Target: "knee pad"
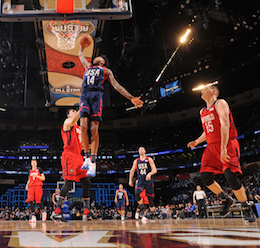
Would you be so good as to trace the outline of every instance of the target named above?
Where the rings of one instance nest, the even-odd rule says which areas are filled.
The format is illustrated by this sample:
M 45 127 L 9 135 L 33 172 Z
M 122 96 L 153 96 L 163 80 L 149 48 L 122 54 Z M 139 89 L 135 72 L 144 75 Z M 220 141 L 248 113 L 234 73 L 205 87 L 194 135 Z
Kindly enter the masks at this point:
M 83 190 L 82 197 L 85 198 L 90 198 L 90 181 L 89 177 L 85 177 L 85 178 L 80 179 L 80 181 L 82 185 Z
M 153 197 L 149 197 L 148 195 L 149 207 L 154 207 L 154 201 Z
M 61 190 L 60 196 L 65 197 L 67 196 L 69 190 L 72 188 L 73 184 L 72 185 L 73 181 L 68 181 L 66 180 L 64 185 L 63 186 Z
M 141 190 L 135 190 L 135 196 L 137 201 L 140 201 L 141 199 L 141 195 L 140 197 Z
M 241 183 L 237 177 L 236 174 L 233 173 L 230 169 L 229 167 L 228 169 L 226 169 L 224 173 L 226 180 L 230 186 L 233 190 L 237 190 L 241 188 L 242 184 L 241 186 Z
M 213 173 L 205 172 L 204 172 L 200 174 L 201 178 L 201 179 L 206 186 L 211 186 L 209 185 L 213 184 L 214 180 L 213 179 Z

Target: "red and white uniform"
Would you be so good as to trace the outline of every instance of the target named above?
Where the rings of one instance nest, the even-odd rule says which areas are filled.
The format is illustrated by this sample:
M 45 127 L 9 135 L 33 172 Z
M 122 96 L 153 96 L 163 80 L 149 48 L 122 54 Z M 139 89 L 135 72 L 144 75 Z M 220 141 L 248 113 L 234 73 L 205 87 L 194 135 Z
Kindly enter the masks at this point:
M 32 168 L 29 172 L 29 178 L 28 193 L 26 201 L 26 203 L 30 203 L 28 202 L 32 201 L 36 203 L 41 203 L 41 200 L 43 192 L 42 188 L 43 184 L 42 180 L 39 180 L 41 179 L 35 177 L 36 175 L 40 177 L 43 172 L 43 171 L 39 166 L 36 170 L 32 170 Z
M 61 132 L 64 146 L 63 147 L 64 150 L 62 154 L 62 158 L 61 162 L 63 175 L 64 180 L 67 180 L 79 182 L 81 178 L 87 177 L 86 176 L 86 174 L 87 170 L 82 170 L 81 167 L 83 163 L 83 158 L 81 154 L 82 146 L 81 134 L 81 130 L 79 126 L 78 125 L 74 125 L 71 129 L 67 131 L 63 131 L 63 126 Z
M 240 149 L 239 144 L 237 140 L 237 130 L 234 124 L 233 118 L 230 112 L 229 119 L 230 125 L 229 136 L 229 140 L 227 146 L 227 153 L 230 157 L 230 162 L 224 164 L 220 161 L 221 147 L 221 126 L 218 114 L 215 108 L 215 101 L 209 109 L 204 108 L 201 114 L 201 120 L 204 131 L 206 135 L 207 146 L 204 152 L 202 157 L 200 173 L 205 172 L 211 172 L 215 174 L 223 174 L 228 167 L 233 173 L 237 173 L 242 174 L 241 168 L 239 160 L 240 156 Z

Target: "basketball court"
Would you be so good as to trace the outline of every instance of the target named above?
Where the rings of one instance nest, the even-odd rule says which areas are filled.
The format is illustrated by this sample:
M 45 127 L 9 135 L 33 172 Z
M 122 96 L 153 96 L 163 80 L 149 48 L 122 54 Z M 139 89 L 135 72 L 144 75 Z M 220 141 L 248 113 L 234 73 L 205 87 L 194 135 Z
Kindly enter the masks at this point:
M 153 222 L 144 223 L 140 220 L 127 220 L 123 221 L 117 220 L 95 220 L 87 222 L 85 221 L 71 221 L 67 223 L 59 223 L 51 221 L 43 222 L 39 221 L 35 224 L 30 224 L 25 221 L 0 221 L 0 247 L 94 247 L 139 247 L 153 248 L 164 247 L 208 247 L 212 248 L 219 247 L 255 248 L 260 247 L 260 232 L 259 221 L 249 224 L 245 224 L 243 219 L 230 219 L 191 219 L 169 220 L 157 220 Z

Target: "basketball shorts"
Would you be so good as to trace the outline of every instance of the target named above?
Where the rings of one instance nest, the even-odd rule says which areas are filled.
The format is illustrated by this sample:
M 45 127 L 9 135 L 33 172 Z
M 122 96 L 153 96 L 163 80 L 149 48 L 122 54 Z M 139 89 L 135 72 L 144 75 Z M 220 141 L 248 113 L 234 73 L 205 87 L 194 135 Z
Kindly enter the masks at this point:
M 118 210 L 125 210 L 125 200 L 118 200 L 117 207 Z
M 42 186 L 41 185 L 35 186 L 29 186 L 28 191 L 27 198 L 25 202 L 28 203 L 31 201 L 37 203 L 41 203 L 41 199 L 43 194 Z
M 87 117 L 91 120 L 93 120 L 102 121 L 103 101 L 103 92 L 97 91 L 89 91 L 91 92 L 82 93 L 80 99 L 80 116 L 83 117 Z
M 82 170 L 81 167 L 83 163 L 83 157 L 79 154 L 64 150 L 62 154 L 61 164 L 62 166 L 62 172 L 64 180 L 65 181 L 66 180 L 79 182 L 81 178 L 87 177 L 86 172 L 87 174 L 87 170 Z
M 230 157 L 230 161 L 226 163 L 222 163 L 220 160 L 221 148 L 221 142 L 210 144 L 209 143 L 203 153 L 201 164 L 200 174 L 201 173 L 206 172 L 210 172 L 214 174 L 223 174 L 226 169 L 230 168 L 230 170 L 234 173 L 242 174 L 242 172 L 239 160 L 240 156 L 240 148 L 237 139 L 231 139 L 233 140 L 229 140 L 227 147 L 227 153 Z
M 140 190 L 142 191 L 146 190 L 146 196 L 148 197 L 152 197 L 156 196 L 154 194 L 154 183 L 152 178 L 150 181 L 142 180 L 138 179 L 138 182 L 136 186 L 135 191 L 140 191 Z

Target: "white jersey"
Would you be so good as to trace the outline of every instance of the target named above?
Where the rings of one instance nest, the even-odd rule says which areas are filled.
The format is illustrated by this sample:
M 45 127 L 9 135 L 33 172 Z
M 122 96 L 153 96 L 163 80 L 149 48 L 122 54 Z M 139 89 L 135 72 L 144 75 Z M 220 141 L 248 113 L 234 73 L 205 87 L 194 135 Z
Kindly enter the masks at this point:
M 193 197 L 194 195 L 196 200 L 200 200 L 205 198 L 204 195 L 205 197 L 205 192 L 202 190 L 199 191 L 198 190 L 194 191 L 193 195 Z

